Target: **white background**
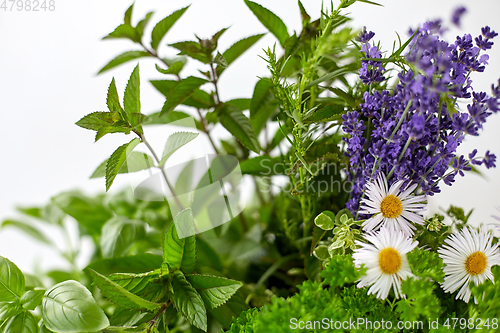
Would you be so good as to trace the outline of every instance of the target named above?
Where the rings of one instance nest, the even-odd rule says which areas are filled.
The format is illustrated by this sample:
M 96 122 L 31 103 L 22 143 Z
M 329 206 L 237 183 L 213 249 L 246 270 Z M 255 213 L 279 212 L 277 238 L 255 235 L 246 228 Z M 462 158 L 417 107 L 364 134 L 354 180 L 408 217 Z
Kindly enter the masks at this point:
M 55 0 L 55 11 L 25 12 L 0 10 L 0 103 L 2 150 L 0 161 L 0 219 L 17 216 L 15 206 L 42 205 L 59 192 L 79 188 L 88 193 L 96 193 L 104 190 L 104 179 L 88 180 L 90 174 L 117 146 L 131 140 L 120 134 L 109 135 L 94 144 L 94 133 L 78 127 L 73 124 L 83 116 L 93 111 L 105 110 L 106 91 L 113 75 L 121 96 L 127 80 L 137 61 L 131 62 L 96 77 L 98 70 L 114 57 L 122 52 L 139 48 L 127 40 L 100 40 L 122 22 L 124 12 L 132 2 L 120 0 L 106 0 L 69 1 Z M 239 39 L 266 31 L 241 0 L 180 0 L 174 1 L 138 0 L 134 8 L 133 25 L 143 18 L 146 12 L 154 10 L 155 14 L 145 34 L 147 40 L 154 23 L 176 10 L 192 3 L 191 7 L 169 32 L 160 48 L 160 55 L 174 56 L 176 51 L 165 44 L 186 40 L 195 40 L 194 34 L 207 39 L 223 27 L 232 27 L 220 38 L 219 49 L 223 51 Z M 426 20 L 440 18 L 449 26 L 452 10 L 461 3 L 457 1 L 434 1 L 392 0 L 383 2 L 384 8 L 363 4 L 356 4 L 350 8 L 354 27 L 360 28 L 364 25 L 376 32 L 375 40 L 380 39 L 384 49 L 391 49 L 397 32 L 405 39 L 409 27 L 416 27 Z M 452 188 L 444 186 L 441 194 L 432 198 L 430 208 L 435 212 L 439 207 L 446 208 L 451 203 L 468 209 L 475 208 L 472 218 L 474 223 L 495 221 L 489 216 L 496 212 L 494 207 L 500 204 L 500 169 L 482 169 L 486 178 L 470 174 L 463 178 L 459 178 Z M 225 72 L 220 81 L 221 100 L 250 96 L 258 76 L 268 75 L 264 61 L 257 56 L 263 54 L 262 49 L 272 45 L 276 41 L 271 34 L 267 34 Z M 11 259 L 24 271 L 33 272 L 35 266 L 44 271 L 64 264 L 53 251 L 13 229 L 0 229 L 0 255 Z M 462 20 L 462 29 L 452 28 L 444 37 L 452 42 L 457 34 L 469 32 L 474 36 L 480 33 L 480 26 L 487 25 L 500 32 L 498 17 L 500 1 L 477 0 Z M 500 156 L 500 115 L 492 115 L 479 138 L 469 138 L 459 151 L 465 154 L 477 147 L 481 156 L 488 149 Z M 142 100 L 142 112 L 147 114 L 160 110 L 164 99 L 146 80 L 163 78 L 154 68 L 154 60 L 141 60 Z M 290 34 L 301 29 L 300 13 L 294 0 L 260 0 L 259 2 L 281 17 L 288 27 Z M 473 76 L 477 88 L 490 93 L 490 85 L 500 77 L 500 45 L 495 45 L 490 53 L 490 63 L 484 75 Z M 321 5 L 320 0 L 302 0 L 312 19 L 318 18 Z M 195 75 L 202 64 L 192 61 L 183 75 Z M 49 229 L 44 229 L 49 236 L 60 240 L 60 235 Z M 118 181 L 114 190 L 127 182 Z M 81 258 L 81 265 L 86 266 L 85 258 Z

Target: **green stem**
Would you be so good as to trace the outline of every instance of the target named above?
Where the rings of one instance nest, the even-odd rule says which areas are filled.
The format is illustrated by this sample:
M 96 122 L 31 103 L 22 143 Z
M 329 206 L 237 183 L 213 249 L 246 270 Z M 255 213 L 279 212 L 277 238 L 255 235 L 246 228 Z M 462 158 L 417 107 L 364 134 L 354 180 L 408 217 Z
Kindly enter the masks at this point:
M 397 125 L 393 131 L 387 142 L 388 145 L 391 141 L 393 137 L 397 131 L 400 127 L 410 108 L 412 104 L 412 100 L 410 100 L 407 105 Z
M 182 204 L 179 200 L 175 192 L 174 188 L 168 179 L 168 178 L 165 172 L 164 168 L 159 168 L 166 183 L 174 199 L 180 210 L 184 209 Z M 160 160 L 158 156 L 152 147 L 146 139 L 144 134 L 143 134 L 139 132 L 135 132 L 146 146 L 152 154 L 157 163 L 160 163 Z
M 403 157 L 411 141 L 411 137 L 409 136 L 405 145 L 402 152 L 401 153 L 399 157 L 397 162 L 399 163 Z M 387 176 L 387 180 L 388 179 L 391 177 L 395 170 L 396 165 L 395 164 Z

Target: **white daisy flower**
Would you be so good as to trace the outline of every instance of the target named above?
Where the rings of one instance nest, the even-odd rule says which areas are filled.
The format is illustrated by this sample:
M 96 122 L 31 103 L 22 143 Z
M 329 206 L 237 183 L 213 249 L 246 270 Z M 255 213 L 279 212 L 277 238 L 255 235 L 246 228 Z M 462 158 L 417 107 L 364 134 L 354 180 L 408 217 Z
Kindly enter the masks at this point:
M 445 264 L 444 270 L 445 276 L 442 286 L 446 292 L 452 293 L 460 289 L 455 299 L 461 299 L 468 303 L 471 295 L 469 284 L 472 280 L 477 285 L 483 283 L 486 279 L 490 279 L 493 283 L 493 276 L 491 270 L 491 266 L 500 264 L 500 251 L 498 244 L 492 245 L 493 235 L 482 227 L 479 231 L 476 229 L 464 227 L 460 232 L 450 235 L 445 241 L 445 245 L 438 249 L 438 253 Z
M 404 182 L 403 180 L 396 181 L 389 189 L 387 180 L 384 174 L 380 173 L 377 179 L 367 184 L 366 197 L 362 199 L 360 213 L 365 214 L 375 214 L 362 224 L 364 231 L 370 231 L 379 229 L 382 226 L 386 225 L 402 231 L 409 236 L 413 236 L 415 228 L 414 224 L 424 224 L 424 218 L 417 213 L 426 210 L 426 199 L 425 195 L 414 196 L 410 194 L 416 189 L 417 184 L 414 184 L 401 191 L 400 190 Z
M 355 241 L 361 247 L 354 251 L 353 256 L 355 266 L 359 268 L 364 264 L 367 269 L 366 274 L 359 280 L 358 287 L 361 288 L 369 286 L 368 294 L 372 294 L 376 293 L 377 298 L 382 299 L 386 299 L 392 286 L 397 299 L 401 297 L 401 282 L 408 277 L 413 275 L 406 257 L 406 254 L 414 249 L 419 243 L 414 242 L 401 231 L 390 228 L 383 227 L 377 232 L 365 234 L 365 237 L 371 244 Z

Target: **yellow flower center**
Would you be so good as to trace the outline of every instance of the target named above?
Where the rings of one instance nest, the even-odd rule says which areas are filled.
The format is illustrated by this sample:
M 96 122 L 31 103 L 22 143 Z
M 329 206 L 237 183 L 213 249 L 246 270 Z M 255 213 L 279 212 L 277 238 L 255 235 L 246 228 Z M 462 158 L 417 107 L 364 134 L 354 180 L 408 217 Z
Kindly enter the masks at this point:
M 402 264 L 402 258 L 398 251 L 391 247 L 388 247 L 379 252 L 379 265 L 383 273 L 389 275 L 397 273 L 400 269 Z
M 488 261 L 486 255 L 482 252 L 478 251 L 468 256 L 465 262 L 465 268 L 468 274 L 476 276 L 481 274 L 486 270 Z
M 395 218 L 399 216 L 400 216 L 403 211 L 403 206 L 401 200 L 397 197 L 393 195 L 387 195 L 382 201 L 380 205 L 380 209 L 383 216 L 387 218 Z

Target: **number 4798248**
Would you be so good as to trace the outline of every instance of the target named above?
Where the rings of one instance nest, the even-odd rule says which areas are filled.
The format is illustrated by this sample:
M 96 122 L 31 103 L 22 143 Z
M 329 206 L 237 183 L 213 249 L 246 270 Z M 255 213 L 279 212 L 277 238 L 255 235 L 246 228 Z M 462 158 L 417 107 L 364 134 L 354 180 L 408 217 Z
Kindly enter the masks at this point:
M 45 0 L 41 1 L 37 0 L 3 0 L 0 6 L 0 10 L 7 11 L 15 11 L 13 10 L 22 11 L 54 11 L 55 9 L 55 0 L 48 0 L 50 1 Z

